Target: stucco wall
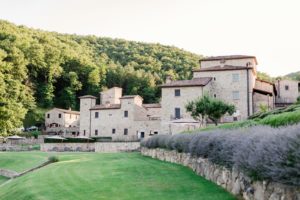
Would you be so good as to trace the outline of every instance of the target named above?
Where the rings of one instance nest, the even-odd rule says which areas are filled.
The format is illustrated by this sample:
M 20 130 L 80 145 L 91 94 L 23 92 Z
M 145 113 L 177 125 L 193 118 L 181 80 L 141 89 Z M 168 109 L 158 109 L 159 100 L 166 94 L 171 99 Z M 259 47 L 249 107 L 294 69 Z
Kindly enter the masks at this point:
M 149 156 L 161 160 L 174 163 L 180 164 L 188 167 L 192 169 L 197 174 L 217 184 L 224 188 L 228 191 L 235 195 L 239 196 L 246 200 L 300 200 L 300 194 L 299 187 L 293 186 L 289 186 L 273 182 L 263 181 L 257 181 L 253 182 L 251 179 L 235 169 L 231 170 L 221 166 L 212 163 L 206 159 L 193 157 L 186 153 L 179 153 L 175 151 L 170 151 L 162 149 L 148 149 L 142 147 L 141 150 L 142 155 Z

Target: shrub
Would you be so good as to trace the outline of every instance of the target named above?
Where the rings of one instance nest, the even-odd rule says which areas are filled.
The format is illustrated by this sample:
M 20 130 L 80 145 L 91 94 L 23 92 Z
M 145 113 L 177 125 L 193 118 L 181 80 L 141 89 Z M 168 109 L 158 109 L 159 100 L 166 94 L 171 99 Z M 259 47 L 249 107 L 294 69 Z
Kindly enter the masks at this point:
M 49 156 L 48 159 L 48 161 L 52 163 L 60 161 L 58 160 L 60 159 L 56 156 Z
M 300 185 L 300 125 L 300 124 L 281 128 L 273 128 L 269 126 L 256 126 L 247 128 L 233 129 L 217 129 L 194 134 L 162 135 L 158 135 L 143 141 L 142 146 L 150 148 L 164 148 L 181 152 L 186 152 L 194 156 L 206 158 L 212 162 L 230 168 L 235 167 L 249 176 L 256 180 L 266 179 L 287 184 Z

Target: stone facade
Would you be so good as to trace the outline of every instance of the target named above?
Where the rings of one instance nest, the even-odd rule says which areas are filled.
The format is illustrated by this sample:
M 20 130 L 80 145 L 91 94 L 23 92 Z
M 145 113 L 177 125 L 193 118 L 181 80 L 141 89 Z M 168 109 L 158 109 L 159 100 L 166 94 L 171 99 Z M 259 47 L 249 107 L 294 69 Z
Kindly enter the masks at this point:
M 139 150 L 140 146 L 140 143 L 138 142 L 98 142 L 100 143 L 95 143 L 95 152 L 107 153 L 124 152 L 136 151 Z
M 54 151 L 57 152 L 71 152 L 75 151 L 80 152 L 97 152 L 108 153 L 123 152 L 134 151 L 139 150 L 140 146 L 140 142 L 97 142 L 95 143 L 47 143 L 41 144 L 41 151 L 48 152 Z
M 91 96 L 85 96 L 80 98 L 81 103 L 80 111 L 81 115 L 80 128 L 80 134 L 91 137 L 111 137 L 115 141 L 135 141 L 141 138 L 145 138 L 155 134 L 158 134 L 161 129 L 160 126 L 160 112 L 161 108 L 160 104 L 143 104 L 143 98 L 137 95 L 132 95 L 122 96 L 122 89 L 115 87 L 101 93 L 101 104 L 96 105 L 96 98 Z
M 70 151 L 87 152 L 94 152 L 95 150 L 95 143 L 43 143 L 45 144 L 41 144 L 41 148 L 40 150 L 44 152 L 48 152 L 52 151 L 59 152 Z
M 142 147 L 140 152 L 144 155 L 164 161 L 180 164 L 188 167 L 192 169 L 197 174 L 217 184 L 224 188 L 228 191 L 237 196 L 241 197 L 246 200 L 300 200 L 300 192 L 299 187 L 293 186 L 284 185 L 279 183 L 264 181 L 251 181 L 251 179 L 235 169 L 231 170 L 221 166 L 212 163 L 206 159 L 193 157 L 186 153 L 179 153 L 175 151 L 170 151 L 162 149 L 149 149 Z
M 253 90 L 255 84 L 256 72 L 250 69 L 241 69 L 237 68 L 237 69 L 228 70 L 222 71 L 224 70 L 212 71 L 194 71 L 194 77 L 214 77 L 211 83 L 211 87 L 207 90 L 209 91 L 208 95 L 224 101 L 228 103 L 236 105 L 236 112 L 232 117 L 227 116 L 223 118 L 221 122 L 229 122 L 248 119 L 246 118 L 252 114 L 252 108 L 253 104 L 252 100 Z
M 287 80 L 276 80 L 275 83 L 278 93 L 276 99 L 276 105 L 279 107 L 289 105 L 296 102 L 298 97 L 300 96 L 300 83 L 299 81 Z
M 79 127 L 80 113 L 77 111 L 73 111 L 70 109 L 68 110 L 56 108 L 54 108 L 45 113 L 45 125 L 47 134 L 51 134 L 68 136 L 72 135 L 74 136 L 78 134 L 79 132 Z

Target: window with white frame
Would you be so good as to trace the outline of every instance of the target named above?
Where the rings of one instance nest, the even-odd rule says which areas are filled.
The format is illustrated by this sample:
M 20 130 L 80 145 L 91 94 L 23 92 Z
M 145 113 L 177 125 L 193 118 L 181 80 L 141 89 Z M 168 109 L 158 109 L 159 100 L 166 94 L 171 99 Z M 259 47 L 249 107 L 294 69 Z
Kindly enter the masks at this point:
M 239 91 L 233 91 L 232 94 L 233 100 L 239 100 L 240 98 L 240 96 Z

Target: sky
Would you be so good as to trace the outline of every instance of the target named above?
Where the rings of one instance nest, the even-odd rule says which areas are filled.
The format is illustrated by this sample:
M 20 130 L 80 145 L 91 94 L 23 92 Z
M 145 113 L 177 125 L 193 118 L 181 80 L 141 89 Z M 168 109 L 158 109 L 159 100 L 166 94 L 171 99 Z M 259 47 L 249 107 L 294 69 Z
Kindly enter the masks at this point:
M 274 76 L 284 75 L 291 72 L 300 71 L 300 0 L 294 0 L 0 0 L 0 18 L 17 24 L 40 29 L 65 33 L 74 33 L 82 35 L 92 35 L 126 39 L 131 40 L 172 45 L 200 55 L 209 56 L 232 55 L 241 54 L 257 56 L 258 62 L 258 70 Z

